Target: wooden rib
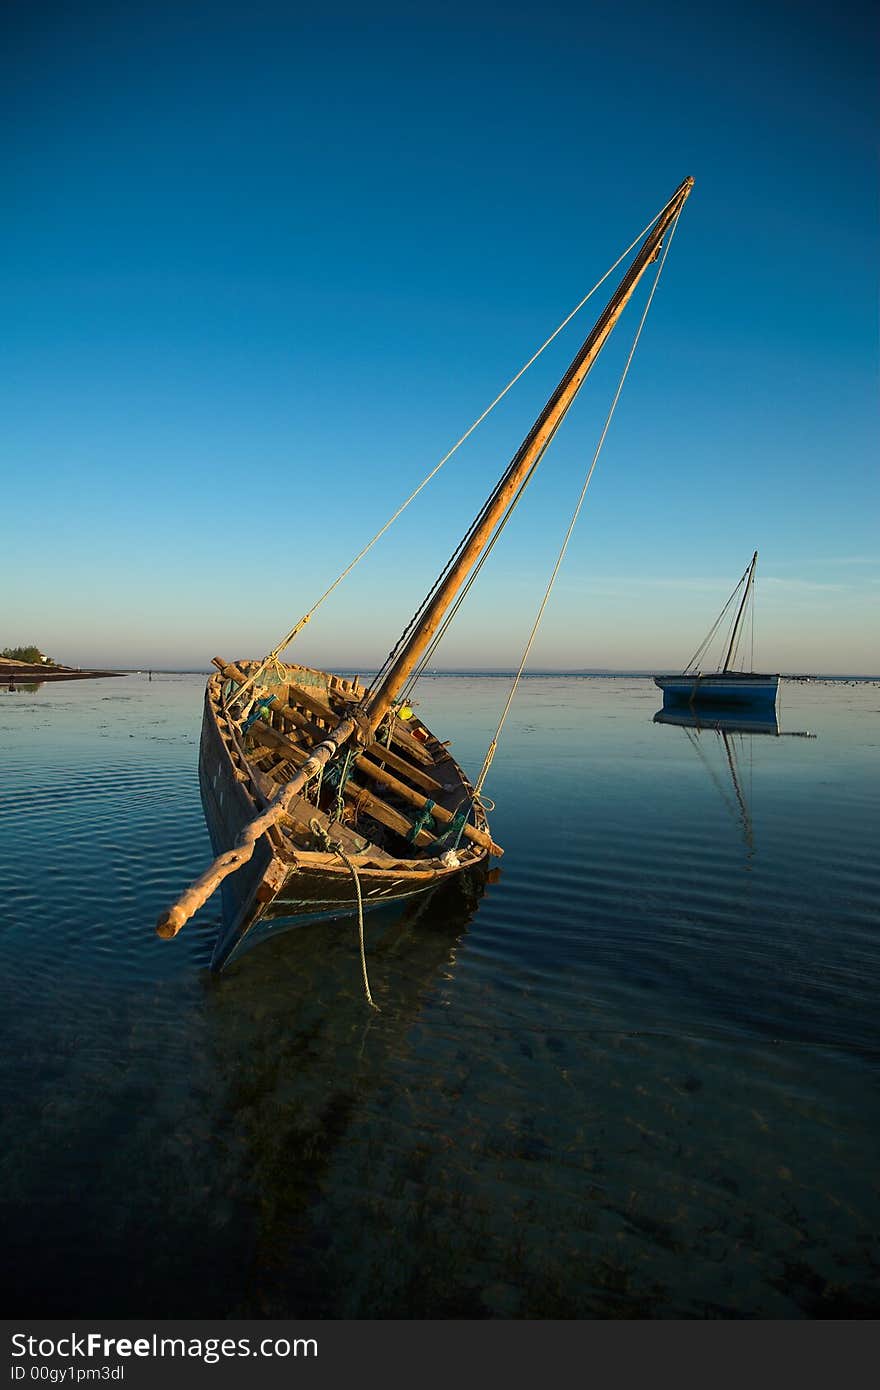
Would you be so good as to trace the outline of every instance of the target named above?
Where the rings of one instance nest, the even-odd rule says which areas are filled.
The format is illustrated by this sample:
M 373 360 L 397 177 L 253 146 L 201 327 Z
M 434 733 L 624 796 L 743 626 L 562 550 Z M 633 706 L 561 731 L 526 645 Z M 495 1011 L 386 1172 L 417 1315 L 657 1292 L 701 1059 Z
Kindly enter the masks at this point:
M 442 785 L 418 768 L 413 768 L 409 760 L 394 753 L 383 744 L 377 741 L 368 745 L 366 751 L 429 792 L 442 791 Z M 276 700 L 269 708 L 283 719 L 287 719 L 320 742 L 325 737 L 326 731 L 313 723 L 291 704 L 281 704 Z M 413 746 L 413 754 L 422 765 L 433 767 L 433 758 L 411 734 L 398 728 L 399 721 L 395 721 L 392 739 L 401 746 Z M 328 706 L 309 693 L 309 699 L 301 699 L 303 692 L 300 687 L 294 684 L 290 688 L 305 707 L 314 709 L 315 704 L 323 708 L 317 711 L 321 717 L 335 722 L 339 716 Z M 213 662 L 225 679 L 233 680 L 240 684 L 246 679 L 245 673 L 233 663 L 224 663 L 221 658 L 214 658 Z
M 358 771 L 392 790 L 403 799 L 420 809 L 424 809 L 427 800 L 418 792 L 414 791 L 394 776 L 375 764 L 369 758 L 363 757 L 357 763 Z M 499 857 L 504 853 L 492 840 L 491 836 L 468 823 L 463 826 L 463 833 L 466 838 L 486 849 L 492 854 Z M 454 814 L 441 805 L 435 805 L 431 809 L 431 815 L 442 824 L 448 824 L 452 822 Z
M 294 725 L 300 731 L 308 736 L 310 740 L 320 742 L 326 734 L 326 730 L 302 713 L 288 700 L 287 704 L 277 706 L 277 712 L 282 721 L 286 721 Z
M 344 791 L 344 796 L 356 798 L 358 810 L 365 811 L 376 820 L 406 838 L 410 838 L 413 826 L 408 818 L 368 791 L 353 779 L 348 778 Z M 433 843 L 435 836 L 427 830 L 420 830 L 414 840 L 416 846 L 423 847 Z
M 384 763 L 395 771 L 406 777 L 417 787 L 434 796 L 444 791 L 443 785 L 420 769 L 415 767 L 406 759 L 393 752 L 382 744 L 374 742 L 366 750 L 375 761 Z
M 297 744 L 287 735 L 282 733 L 261 721 L 257 721 L 248 731 L 248 735 L 253 741 L 262 745 L 279 751 L 299 768 L 309 759 L 309 753 Z
M 435 759 L 426 746 L 414 737 L 412 733 L 402 727 L 399 720 L 394 719 L 392 725 L 392 741 L 396 743 L 412 757 L 425 766 L 433 767 Z
M 331 705 L 312 692 L 292 682 L 290 687 L 296 702 L 332 724 L 339 720 L 339 712 L 334 710 Z M 429 766 L 433 766 L 433 758 L 422 743 L 407 730 L 402 727 L 399 719 L 392 717 L 392 740 L 405 750 L 418 761 Z M 341 703 L 350 706 L 358 701 L 352 697 L 346 698 L 341 691 L 336 694 Z
M 317 822 L 328 836 L 336 843 L 340 843 L 347 852 L 359 855 L 372 846 L 366 837 L 359 835 L 349 827 L 339 822 L 331 822 L 327 814 L 301 797 L 295 797 L 280 817 L 280 824 L 287 830 L 310 834 L 314 839 L 313 821 Z M 262 774 L 262 791 L 269 800 L 277 791 L 277 785 Z
M 310 690 L 306 690 L 292 681 L 289 689 L 291 698 L 297 703 L 323 719 L 334 725 L 338 722 L 339 716 L 328 703 L 322 700 Z
M 344 797 L 357 799 L 359 809 L 364 810 L 385 826 L 408 838 L 413 828 L 412 821 L 349 777 L 344 790 Z M 301 767 L 307 761 L 309 755 L 285 735 L 258 720 L 248 731 L 255 741 L 275 747 L 282 751 Z M 421 830 L 413 843 L 419 846 L 431 844 L 434 838 L 428 831 Z

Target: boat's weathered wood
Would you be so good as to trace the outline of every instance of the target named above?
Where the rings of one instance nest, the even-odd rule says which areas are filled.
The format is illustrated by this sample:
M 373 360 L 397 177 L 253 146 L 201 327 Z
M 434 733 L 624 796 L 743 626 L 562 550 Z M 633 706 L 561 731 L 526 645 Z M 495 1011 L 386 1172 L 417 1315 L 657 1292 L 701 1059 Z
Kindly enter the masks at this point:
M 426 798 L 374 763 L 370 758 L 363 756 L 358 760 L 357 767 L 360 775 L 365 775 L 387 787 L 403 799 L 422 810 L 426 805 Z M 490 854 L 500 857 L 503 853 L 502 849 L 493 842 L 490 835 L 469 824 L 463 826 L 463 835 L 469 840 L 488 850 Z M 454 814 L 441 805 L 435 803 L 430 812 L 433 817 L 442 824 L 448 824 L 452 822 Z
M 370 792 L 351 776 L 346 783 L 345 794 L 356 798 L 358 809 L 364 811 L 385 826 L 406 838 L 410 838 L 413 830 L 413 824 L 407 817 Z M 421 829 L 412 841 L 417 847 L 425 847 L 433 843 L 436 836 L 432 833 Z
M 288 694 L 289 702 L 294 708 L 298 705 L 309 711 L 320 719 L 324 720 L 327 725 L 331 726 L 340 718 L 340 714 L 332 709 L 330 705 L 312 692 L 298 686 L 292 681 L 288 687 Z
M 315 838 L 314 826 L 318 825 L 333 842 L 341 844 L 343 849 L 351 855 L 362 855 L 364 851 L 373 849 L 368 839 L 358 834 L 349 826 L 339 822 L 332 822 L 327 814 L 303 798 L 299 797 L 291 801 L 278 819 L 282 829 L 293 831 L 295 835 L 310 834 Z M 264 772 L 261 776 L 261 787 L 268 800 L 276 786 Z
M 186 922 L 208 899 L 227 876 L 241 867 L 252 858 L 257 841 L 274 825 L 305 786 L 353 735 L 358 727 L 354 718 L 342 721 L 328 738 L 313 750 L 308 760 L 292 780 L 280 789 L 277 796 L 264 812 L 245 826 L 232 849 L 217 857 L 207 871 L 161 916 L 157 925 L 157 934 L 165 939 L 175 936 Z
M 346 784 L 345 795 L 356 799 L 359 807 L 387 827 L 406 837 L 412 833 L 413 823 L 403 814 L 350 778 Z M 309 756 L 287 737 L 269 726 L 258 722 L 248 731 L 256 741 L 276 748 L 301 766 Z M 393 785 L 394 790 L 409 794 L 415 804 L 422 810 L 426 799 L 404 787 L 399 781 L 375 766 L 362 762 L 359 767 L 370 775 L 379 774 L 375 779 Z M 430 844 L 435 837 L 426 831 L 421 831 L 413 843 L 422 846 Z M 430 814 L 447 823 L 453 816 L 436 805 Z M 490 838 L 481 834 L 480 843 L 487 847 L 492 844 Z M 309 816 L 298 817 L 298 824 L 308 827 Z
M 310 742 L 320 742 L 327 732 L 288 702 L 282 705 L 275 705 L 270 708 L 281 721 L 290 723 L 302 734 L 306 735 Z
M 416 787 L 433 796 L 444 791 L 443 785 L 424 771 L 386 747 L 384 742 L 368 744 L 367 751 L 372 758 L 385 764 L 396 772 L 409 779 Z
M 309 752 L 301 747 L 287 735 L 258 720 L 249 730 L 247 736 L 255 742 L 274 749 L 282 753 L 299 767 L 303 766 L 309 757 Z
M 391 741 L 397 744 L 409 757 L 414 759 L 424 766 L 433 767 L 436 759 L 435 752 L 428 745 L 417 739 L 405 723 L 395 716 L 391 721 Z M 387 736 L 384 732 L 378 746 L 386 747 Z M 446 757 L 444 746 L 435 740 L 435 748 L 441 751 Z
M 413 767 L 409 761 L 387 749 L 384 742 L 373 741 L 367 745 L 367 751 L 379 758 L 428 792 L 442 791 L 442 785 L 419 768 Z M 293 706 L 276 701 L 268 708 L 283 719 L 287 719 L 321 741 L 328 732 L 312 723 Z M 401 746 L 412 747 L 413 755 L 424 765 L 433 766 L 433 760 L 429 752 L 407 731 L 398 729 L 392 730 L 392 738 Z M 225 662 L 222 658 L 216 657 L 211 660 L 223 677 L 241 684 L 246 678 L 245 673 L 234 663 Z M 320 702 L 325 710 L 334 721 L 340 718 L 329 707 Z M 293 686 L 298 696 L 302 693 L 299 687 Z
M 406 817 L 373 795 L 367 796 L 358 784 L 349 779 L 346 788 L 346 795 L 354 794 L 362 807 L 388 827 L 408 835 L 413 827 Z M 357 762 L 358 773 L 380 783 L 421 811 L 425 809 L 427 799 L 363 755 Z M 277 750 L 300 766 L 307 760 L 308 754 L 285 735 L 258 720 L 250 729 L 249 735 L 256 742 Z M 463 826 L 463 836 L 499 858 L 504 852 L 487 833 L 469 824 Z M 435 820 L 445 825 L 452 822 L 455 814 L 436 802 L 429 811 Z M 430 843 L 433 837 L 423 831 L 424 840 L 420 837 L 415 843 Z
M 403 814 L 350 778 L 346 782 L 345 795 L 356 799 L 359 808 L 365 810 L 382 824 L 408 838 L 413 828 L 412 822 Z M 308 756 L 285 735 L 267 725 L 256 723 L 249 732 L 257 741 L 274 746 L 295 762 L 304 763 Z M 418 845 L 426 845 L 431 843 L 435 837 L 422 830 L 414 841 Z M 420 809 L 424 807 L 425 798 L 414 792 L 410 794 Z M 439 807 L 435 807 L 430 814 L 441 813 L 437 818 L 453 818 Z M 397 788 L 404 786 L 387 773 L 390 782 Z M 372 771 L 368 766 L 359 764 L 366 771 Z M 409 792 L 409 788 L 403 788 L 404 792 Z M 380 774 L 381 769 L 373 769 Z
M 391 739 L 420 762 L 429 766 L 434 763 L 430 753 L 396 717 L 392 721 Z M 290 688 L 294 692 L 296 701 L 332 725 L 340 716 L 330 705 L 312 692 L 304 689 L 292 682 Z M 343 692 L 339 692 L 339 696 L 350 706 L 360 702 L 353 696 L 344 697 Z M 385 746 L 383 741 L 379 746 Z

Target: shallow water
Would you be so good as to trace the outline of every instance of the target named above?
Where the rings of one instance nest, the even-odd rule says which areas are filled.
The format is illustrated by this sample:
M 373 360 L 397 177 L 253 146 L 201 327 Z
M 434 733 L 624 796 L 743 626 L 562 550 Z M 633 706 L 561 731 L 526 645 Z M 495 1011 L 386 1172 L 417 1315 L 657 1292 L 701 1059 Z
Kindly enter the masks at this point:
M 173 943 L 154 938 L 155 917 L 211 859 L 195 768 L 203 677 L 133 676 L 0 695 L 0 883 L 4 1030 L 0 1170 L 7 1315 L 433 1317 L 878 1316 L 880 1185 L 877 1165 L 880 939 L 877 850 L 880 683 L 785 685 L 780 726 L 816 739 L 733 736 L 729 755 L 717 734 L 653 724 L 659 692 L 644 678 L 537 677 L 525 680 L 486 788 L 497 802 L 491 828 L 507 853 L 484 895 L 464 884 L 367 919 L 370 980 L 381 1014 L 364 1005 L 353 921 L 302 927 L 262 944 L 217 979 L 206 972 L 220 907 L 213 900 Z M 478 768 L 508 688 L 502 678 L 425 678 L 419 711 L 473 774 Z

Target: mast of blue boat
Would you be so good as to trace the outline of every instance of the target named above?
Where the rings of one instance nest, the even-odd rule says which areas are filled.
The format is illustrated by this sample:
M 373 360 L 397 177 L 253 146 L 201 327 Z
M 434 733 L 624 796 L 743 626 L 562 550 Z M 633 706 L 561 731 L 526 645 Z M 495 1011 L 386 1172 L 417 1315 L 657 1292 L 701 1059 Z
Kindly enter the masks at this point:
M 739 631 L 743 617 L 748 601 L 753 582 L 756 563 L 758 556 L 757 549 L 753 555 L 743 595 L 732 632 L 722 671 L 724 675 L 731 669 L 730 664 L 738 641 Z
M 732 745 L 727 730 L 719 730 L 726 754 L 734 790 L 738 805 L 744 834 L 749 851 L 754 850 L 751 816 L 739 782 L 736 767 L 736 761 Z

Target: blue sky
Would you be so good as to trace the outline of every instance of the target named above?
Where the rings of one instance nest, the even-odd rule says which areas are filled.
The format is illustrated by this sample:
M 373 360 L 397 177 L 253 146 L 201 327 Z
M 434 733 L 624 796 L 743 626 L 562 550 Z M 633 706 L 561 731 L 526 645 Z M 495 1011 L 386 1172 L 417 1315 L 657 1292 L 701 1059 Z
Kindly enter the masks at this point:
M 212 655 L 258 656 L 301 614 L 689 174 L 696 181 L 531 664 L 537 667 L 675 668 L 688 658 L 758 546 L 757 661 L 765 669 L 878 671 L 877 284 L 876 105 L 870 8 L 854 4 L 479 4 L 445 6 L 139 3 L 56 5 L 13 0 L 3 8 L 2 153 L 6 209 L 0 230 L 3 552 L 0 645 L 34 640 L 58 659 L 79 664 L 205 666 Z M 313 664 L 368 668 L 382 661 L 589 328 L 596 298 L 328 603 L 291 653 Z M 439 654 L 438 666 L 510 666 L 519 656 L 638 321 L 632 305 Z

